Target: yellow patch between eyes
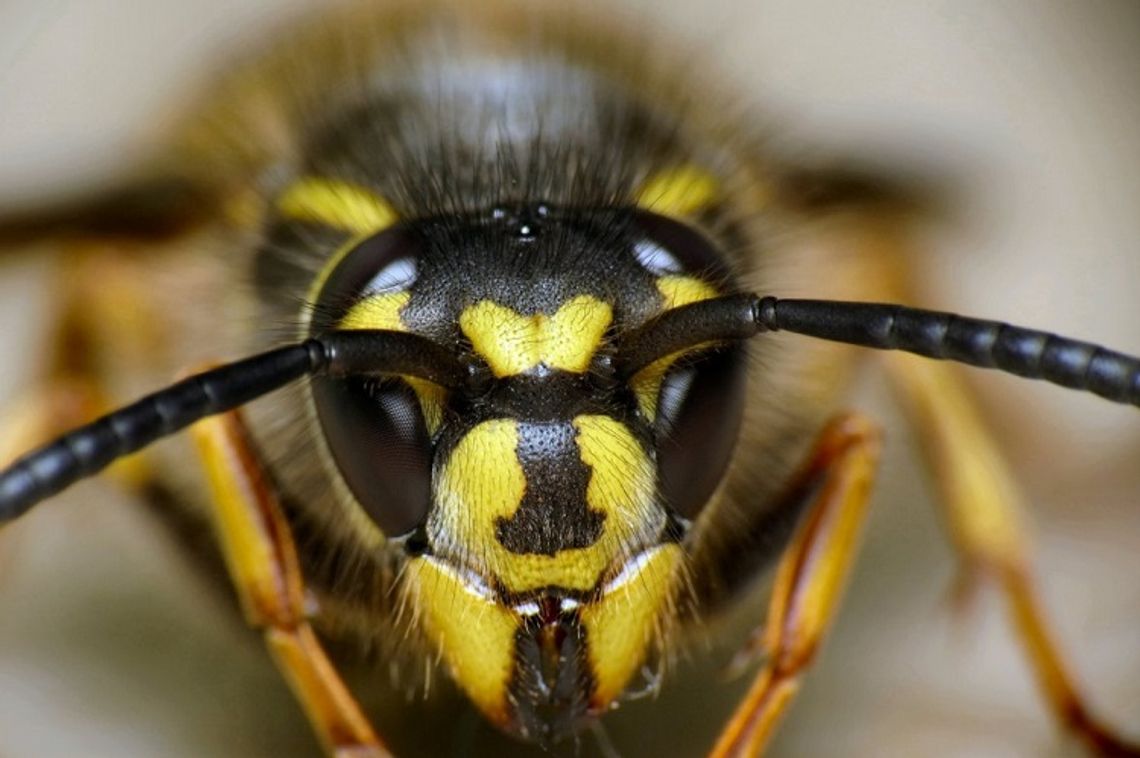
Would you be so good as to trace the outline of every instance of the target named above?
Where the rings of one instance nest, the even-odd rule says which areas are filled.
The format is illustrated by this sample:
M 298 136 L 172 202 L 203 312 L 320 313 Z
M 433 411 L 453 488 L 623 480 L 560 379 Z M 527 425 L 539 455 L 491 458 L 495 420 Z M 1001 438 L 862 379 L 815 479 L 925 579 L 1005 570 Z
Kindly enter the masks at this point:
M 642 414 L 651 421 L 655 419 L 663 379 L 675 362 L 692 350 L 688 349 L 667 355 L 646 366 L 630 379 L 630 383 Z M 715 297 L 719 294 L 713 286 L 697 278 L 685 276 L 666 276 L 658 279 L 656 283 L 664 302 L 663 310 L 668 310 Z
M 460 328 L 470 341 L 475 352 L 486 361 L 493 374 L 500 378 L 525 373 L 541 365 L 578 374 L 586 370 L 612 320 L 612 309 L 610 305 L 587 295 L 579 295 L 566 302 L 551 316 L 544 314 L 525 316 L 487 299 L 465 309 L 459 316 Z
M 720 186 L 716 178 L 706 171 L 692 164 L 688 164 L 658 172 L 650 176 L 637 192 L 636 203 L 639 207 L 667 217 L 678 218 L 689 216 L 712 205 L 719 194 Z
M 606 570 L 614 566 L 631 546 L 645 543 L 659 532 L 664 516 L 654 504 L 655 475 L 653 465 L 631 432 L 617 420 L 602 416 L 579 416 L 573 420 L 582 462 L 591 468 L 586 506 L 605 515 L 601 538 L 591 546 L 563 550 L 554 555 L 512 553 L 500 543 L 495 529 L 498 519 L 511 519 L 521 504 L 528 483 L 517 455 L 518 423 L 510 418 L 482 422 L 465 435 L 448 457 L 435 486 L 437 507 L 427 523 L 432 543 L 467 559 L 475 570 L 500 582 L 508 591 L 519 592 L 550 586 L 586 591 L 594 588 Z
M 367 235 L 374 234 L 392 225 L 398 218 L 393 208 L 379 196 L 367 189 L 344 181 L 319 178 L 303 178 L 287 188 L 277 201 L 278 210 L 285 217 L 299 221 L 321 224 L 357 235 Z

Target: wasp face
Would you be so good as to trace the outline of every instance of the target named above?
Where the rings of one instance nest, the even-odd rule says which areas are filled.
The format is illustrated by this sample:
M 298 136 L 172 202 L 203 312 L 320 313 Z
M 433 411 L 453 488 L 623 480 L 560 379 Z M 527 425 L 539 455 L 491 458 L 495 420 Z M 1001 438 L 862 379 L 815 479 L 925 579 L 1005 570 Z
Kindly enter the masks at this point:
M 744 388 L 743 354 L 740 347 L 668 356 L 627 378 L 614 370 L 617 337 L 664 310 L 720 294 L 733 285 L 708 240 L 681 223 L 636 208 L 580 209 L 530 203 L 463 217 L 446 217 L 396 224 L 345 249 L 321 280 L 312 328 L 406 329 L 455 349 L 470 368 L 469 385 L 449 392 L 422 379 L 326 379 L 313 383 L 314 400 L 334 462 L 356 500 L 387 536 L 407 535 L 403 589 L 458 683 L 493 722 L 522 736 L 543 741 L 571 733 L 587 718 L 608 709 L 659 642 L 683 577 L 683 539 L 688 523 L 709 499 L 729 460 Z

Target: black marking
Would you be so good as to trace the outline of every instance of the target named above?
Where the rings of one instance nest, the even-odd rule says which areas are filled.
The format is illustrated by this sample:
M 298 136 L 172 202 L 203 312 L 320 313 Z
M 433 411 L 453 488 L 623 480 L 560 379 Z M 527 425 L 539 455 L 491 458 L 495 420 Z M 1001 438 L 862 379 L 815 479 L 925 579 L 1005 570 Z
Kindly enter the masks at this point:
M 607 416 L 626 426 L 644 448 L 654 443 L 652 426 L 638 415 L 636 397 L 626 384 L 615 381 L 610 370 L 599 368 L 587 374 L 575 374 L 555 370 L 544 376 L 478 377 L 472 380 L 480 384 L 477 394 L 470 392 L 456 392 L 448 399 L 447 416 L 451 421 L 442 428 L 438 443 L 441 460 L 446 460 L 455 446 L 471 429 L 485 421 L 504 418 L 532 424 L 569 423 L 576 417 L 584 415 Z
M 614 406 L 613 393 L 600 391 L 590 376 L 554 370 L 543 376 L 517 375 L 496 380 L 491 390 L 466 410 L 472 419 L 511 418 L 538 423 L 571 420 L 580 415 L 597 415 L 609 413 Z
M 581 604 L 586 604 L 599 601 L 603 595 L 604 582 L 600 582 L 594 587 L 580 590 L 567 588 L 559 585 L 547 585 L 516 592 L 509 589 L 498 580 L 492 580 L 492 587 L 501 605 L 507 607 L 516 608 L 527 603 L 541 603 L 544 599 L 553 598 L 560 602 L 569 600 Z
M 518 509 L 510 519 L 500 518 L 496 520 L 496 537 L 506 549 L 517 554 L 538 554 L 552 556 L 563 550 L 590 547 L 601 537 L 606 514 L 589 508 L 586 493 L 591 471 L 581 460 L 573 426 L 567 423 L 534 424 L 519 423 L 517 455 L 526 477 L 526 490 Z
M 423 247 L 418 263 L 420 275 L 401 317 L 411 330 L 444 341 L 466 344 L 457 324 L 463 309 L 487 299 L 525 316 L 554 313 L 575 296 L 587 295 L 612 306 L 615 330 L 641 324 L 660 308 L 660 296 L 652 276 L 636 262 L 632 250 L 639 233 L 630 209 L 569 209 L 537 204 L 469 217 L 464 220 L 431 218 L 413 224 Z

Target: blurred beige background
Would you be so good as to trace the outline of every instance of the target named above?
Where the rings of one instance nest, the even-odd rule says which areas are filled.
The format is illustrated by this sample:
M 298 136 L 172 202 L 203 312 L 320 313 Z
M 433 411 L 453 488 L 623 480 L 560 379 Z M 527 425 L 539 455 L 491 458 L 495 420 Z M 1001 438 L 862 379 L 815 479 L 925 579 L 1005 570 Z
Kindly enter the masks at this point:
M 959 0 L 855 4 L 837 0 L 722 0 L 706 3 L 622 4 L 622 13 L 645 14 L 683 32 L 796 142 L 946 180 L 959 201 L 955 223 L 929 232 L 930 256 L 921 263 L 931 305 L 1060 331 L 1140 352 L 1140 3 Z M 310 754 L 311 744 L 275 674 L 249 636 L 217 615 L 210 599 L 163 546 L 152 526 L 95 483 L 43 508 L 0 539 L 0 757 L 85 755 L 148 756 L 278 756 Z M 1040 756 L 1078 754 L 1056 736 L 991 595 L 964 621 L 951 618 L 944 601 L 954 567 L 901 429 L 895 429 L 866 546 L 839 625 L 772 752 L 789 756 Z M 178 100 L 181 86 L 271 20 L 319 2 L 295 0 L 4 0 L 0 5 L 0 207 L 10 208 L 107 179 L 137 150 L 148 119 Z M 1102 712 L 1140 738 L 1140 423 L 1135 411 L 1019 380 L 975 373 L 974 380 L 1033 502 L 1045 594 L 1062 636 Z M 50 309 L 40 260 L 5 261 L 0 269 L 0 400 L 12 398 L 32 380 L 27 365 Z M 898 422 L 872 376 L 856 401 Z M 700 733 L 703 712 L 681 711 L 693 724 Z M 615 742 L 631 738 L 615 725 Z M 588 735 L 581 753 L 596 750 Z

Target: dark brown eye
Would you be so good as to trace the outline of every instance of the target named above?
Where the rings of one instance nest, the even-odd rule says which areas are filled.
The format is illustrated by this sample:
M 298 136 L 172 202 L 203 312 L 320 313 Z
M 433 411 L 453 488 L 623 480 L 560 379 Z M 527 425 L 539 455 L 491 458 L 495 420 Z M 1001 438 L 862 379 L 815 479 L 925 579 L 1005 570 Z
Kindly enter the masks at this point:
M 419 257 L 422 249 L 422 240 L 411 230 L 403 226 L 395 226 L 366 239 L 348 252 L 328 275 L 319 293 L 309 332 L 315 334 L 335 328 L 352 306 L 368 296 L 410 289 L 416 280 Z
M 687 225 L 666 217 L 638 210 L 635 214 L 635 226 L 638 234 L 633 250 L 635 257 L 644 268 L 656 277 L 672 275 L 691 275 L 718 285 L 732 282 L 731 270 L 717 248 L 702 233 Z
M 398 536 L 414 530 L 426 516 L 430 500 L 432 446 L 416 394 L 402 380 L 348 379 L 322 379 L 313 382 L 312 389 L 320 421 L 332 456 L 349 489 L 361 506 L 387 536 Z
M 746 353 L 742 346 L 726 346 L 720 349 L 680 359 L 668 372 L 659 391 L 654 427 L 657 449 L 659 489 L 666 505 L 679 515 L 689 519 L 697 517 L 723 478 L 737 440 L 743 410 L 746 379 Z M 636 222 L 640 236 L 634 244 L 633 252 L 640 265 L 655 277 L 694 276 L 725 290 L 734 289 L 731 272 L 716 246 L 700 232 L 682 223 L 652 213 L 638 212 Z
M 670 371 L 661 387 L 655 426 L 660 492 L 666 504 L 679 515 L 693 520 L 700 513 L 723 477 L 735 445 L 742 417 L 746 379 L 744 349 L 732 347 L 695 360 L 687 366 L 683 362 Z
M 314 379 L 311 387 L 317 412 L 332 458 L 349 489 L 362 508 L 387 536 L 399 536 L 414 530 L 425 519 L 430 501 L 432 445 L 417 395 L 406 382 L 394 378 L 351 377 Z M 364 299 L 407 291 L 415 282 L 420 245 L 419 237 L 403 227 L 394 227 L 369 238 L 347 253 L 329 274 L 318 297 L 311 329 L 313 333 L 338 328 L 352 307 Z

